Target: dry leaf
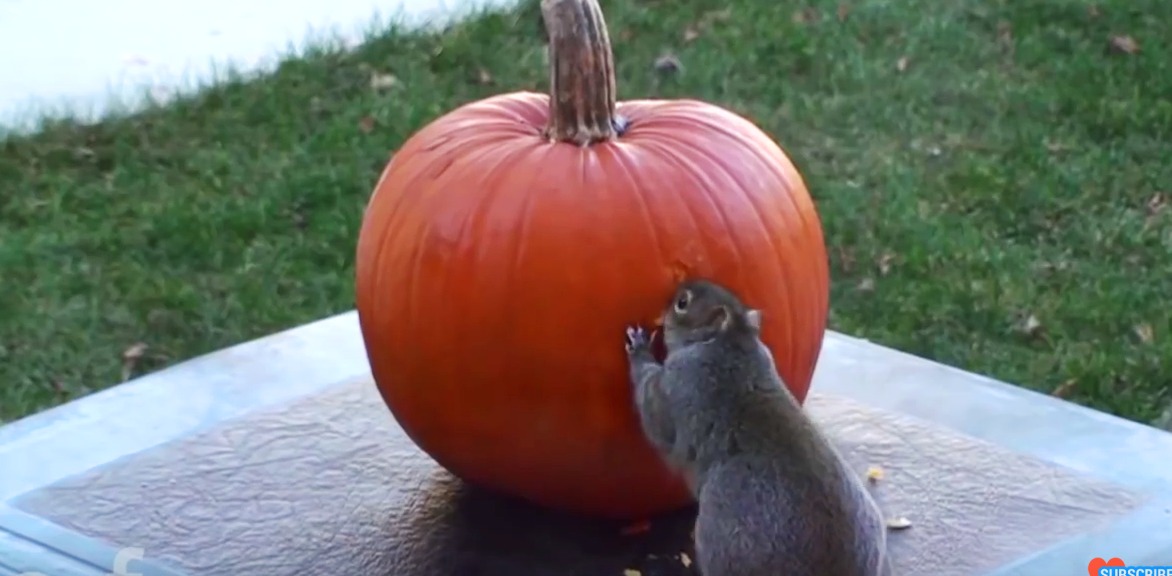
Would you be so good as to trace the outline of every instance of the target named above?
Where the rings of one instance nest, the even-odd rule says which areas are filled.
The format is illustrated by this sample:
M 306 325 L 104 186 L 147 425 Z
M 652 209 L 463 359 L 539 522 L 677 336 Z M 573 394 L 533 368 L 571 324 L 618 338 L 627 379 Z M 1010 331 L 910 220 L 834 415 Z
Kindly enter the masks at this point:
M 1154 340 L 1154 332 L 1152 326 L 1146 323 L 1142 323 L 1134 327 L 1134 331 L 1143 344 L 1151 344 Z
M 700 34 L 696 28 L 692 27 L 689 27 L 684 30 L 683 37 L 684 42 L 691 42 L 698 38 Z
M 1157 192 L 1147 201 L 1147 207 L 1150 215 L 1154 215 L 1160 212 L 1167 204 L 1167 199 L 1165 194 L 1161 192 Z
M 488 85 L 493 83 L 493 78 L 489 72 L 489 71 L 481 67 L 478 72 L 477 79 L 478 83 L 482 85 Z
M 368 115 L 359 120 L 358 126 L 359 130 L 364 133 L 370 133 L 374 128 L 376 124 L 376 120 L 371 116 Z
M 845 21 L 850 11 L 849 7 L 845 4 L 840 4 L 837 9 L 837 16 L 840 21 Z
M 651 521 L 644 519 L 625 526 L 620 530 L 620 534 L 626 536 L 641 534 L 650 531 L 651 527 Z
M 887 252 L 880 256 L 877 264 L 879 271 L 882 276 L 886 276 L 890 271 L 891 265 L 895 257 L 895 255 L 889 252 Z
M 623 571 L 624 576 L 643 576 L 640 570 L 632 569 L 628 568 Z
M 370 85 L 373 90 L 382 90 L 392 88 L 398 84 L 398 80 L 394 75 L 390 74 L 375 73 L 371 75 Z
M 812 7 L 808 7 L 801 10 L 794 12 L 790 19 L 796 24 L 800 24 L 817 22 L 819 18 L 818 12 Z
M 654 69 L 659 72 L 664 73 L 678 73 L 682 68 L 682 64 L 676 56 L 669 54 L 665 54 L 656 59 L 654 63 Z
M 863 279 L 857 284 L 856 289 L 857 291 L 867 293 L 874 291 L 875 287 L 875 283 L 873 279 L 869 277 Z
M 901 72 L 905 71 L 908 65 L 909 61 L 908 56 L 903 56 L 897 61 L 896 66 L 897 71 Z
M 1075 387 L 1077 384 L 1077 380 L 1073 379 L 1069 379 L 1053 389 L 1051 395 L 1058 398 L 1066 398 Z
M 878 466 L 870 466 L 866 472 L 866 476 L 868 480 L 872 482 L 876 482 L 882 479 L 884 475 L 884 470 Z
M 50 384 L 54 392 L 59 395 L 65 395 L 66 391 L 63 383 L 59 380 L 55 380 Z
M 684 567 L 690 567 L 692 563 L 691 559 L 687 553 L 681 552 L 679 556 L 679 560 Z
M 1086 10 L 1089 18 L 1095 19 L 1099 17 L 1100 13 L 1098 9 L 1095 5 L 1088 5 Z
M 1033 314 L 1029 314 L 1021 325 L 1021 330 L 1025 335 L 1034 336 L 1040 333 L 1043 328 L 1041 321 Z
M 138 342 L 125 349 L 122 355 L 124 361 L 135 361 L 141 358 L 149 346 L 144 343 Z
M 1000 21 L 997 25 L 997 31 L 999 40 L 1007 43 L 1012 42 L 1012 24 L 1007 21 Z
M 844 272 L 850 272 L 854 266 L 854 258 L 853 254 L 849 252 L 841 246 L 835 248 L 839 258 L 840 266 Z
M 1135 54 L 1139 52 L 1140 48 L 1137 42 L 1129 36 L 1123 35 L 1121 36 L 1113 36 L 1110 41 L 1110 47 L 1117 52 L 1127 54 Z
M 132 345 L 125 350 L 122 354 L 123 359 L 122 380 L 124 382 L 130 379 L 136 363 L 144 354 L 148 347 L 145 343 L 140 342 Z
M 905 517 L 895 517 L 887 520 L 886 525 L 889 529 L 898 530 L 908 529 L 912 525 L 909 519 Z

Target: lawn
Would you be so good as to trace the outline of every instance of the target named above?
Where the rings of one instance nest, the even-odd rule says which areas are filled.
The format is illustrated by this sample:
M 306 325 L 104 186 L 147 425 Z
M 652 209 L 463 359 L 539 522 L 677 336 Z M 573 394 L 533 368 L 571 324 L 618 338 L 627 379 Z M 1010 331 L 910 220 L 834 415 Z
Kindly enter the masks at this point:
M 778 6 L 765 0 L 623 0 L 604 3 L 619 65 L 620 98 L 689 96 L 720 103 L 753 119 L 788 151 L 809 182 L 825 225 L 834 281 L 830 327 L 922 356 L 1057 395 L 1133 419 L 1150 422 L 1172 398 L 1172 305 L 1172 111 L 1172 1 L 1110 0 L 1094 5 L 1073 0 L 859 0 Z M 36 135 L 0 141 L 0 420 L 11 420 L 193 356 L 352 308 L 355 241 L 364 204 L 389 155 L 411 133 L 458 104 L 503 91 L 546 88 L 542 27 L 534 4 L 513 12 L 489 14 L 435 33 L 384 31 L 351 52 L 322 46 L 285 61 L 275 73 L 254 81 L 230 80 L 176 103 L 90 126 L 58 121 Z M 668 53 L 679 59 L 678 72 L 655 63 Z

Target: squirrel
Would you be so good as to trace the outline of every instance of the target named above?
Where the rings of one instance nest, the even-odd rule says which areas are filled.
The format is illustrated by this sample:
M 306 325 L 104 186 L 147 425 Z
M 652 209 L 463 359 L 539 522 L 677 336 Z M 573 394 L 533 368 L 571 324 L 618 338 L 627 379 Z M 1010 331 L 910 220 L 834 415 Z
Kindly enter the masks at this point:
M 691 280 L 681 283 L 660 320 L 667 354 L 662 366 L 653 357 L 650 335 L 640 326 L 627 327 L 626 347 L 636 408 L 643 433 L 668 464 L 680 472 L 699 505 L 694 534 L 697 569 L 704 576 L 891 576 L 885 521 L 862 480 L 804 411 L 777 373 L 772 354 L 760 340 L 761 312 L 747 307 L 732 291 L 707 280 Z

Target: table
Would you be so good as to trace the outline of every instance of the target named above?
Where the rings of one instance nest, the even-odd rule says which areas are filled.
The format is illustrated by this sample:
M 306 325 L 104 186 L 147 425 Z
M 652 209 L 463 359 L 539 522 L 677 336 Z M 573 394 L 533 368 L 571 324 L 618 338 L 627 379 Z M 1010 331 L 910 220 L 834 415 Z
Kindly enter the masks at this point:
M 35 573 L 57 576 L 117 574 L 212 576 L 227 575 L 359 574 L 411 576 L 614 574 L 634 569 L 644 576 L 688 574 L 690 510 L 657 519 L 647 534 L 625 535 L 617 524 L 562 516 L 463 485 L 415 448 L 380 402 L 371 380 L 353 311 L 197 358 L 0 428 L 0 576 Z M 891 534 L 892 555 L 899 573 L 907 576 L 1083 574 L 1091 557 L 1121 557 L 1130 565 L 1172 565 L 1172 434 L 829 331 L 807 405 L 860 471 L 877 464 L 887 472 L 874 490 L 888 515 L 909 517 L 913 527 Z

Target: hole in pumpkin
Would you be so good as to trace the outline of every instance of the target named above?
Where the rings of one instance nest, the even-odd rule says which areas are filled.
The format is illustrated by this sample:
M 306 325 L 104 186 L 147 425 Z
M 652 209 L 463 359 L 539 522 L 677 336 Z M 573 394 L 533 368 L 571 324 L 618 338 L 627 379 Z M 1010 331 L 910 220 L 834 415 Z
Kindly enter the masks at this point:
M 658 327 L 653 336 L 651 344 L 653 355 L 658 362 L 662 364 L 666 357 L 666 346 L 664 342 L 662 327 Z

